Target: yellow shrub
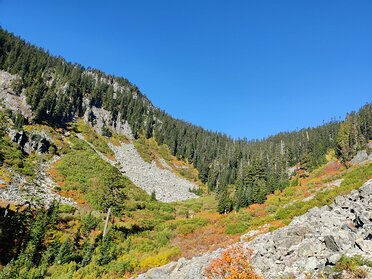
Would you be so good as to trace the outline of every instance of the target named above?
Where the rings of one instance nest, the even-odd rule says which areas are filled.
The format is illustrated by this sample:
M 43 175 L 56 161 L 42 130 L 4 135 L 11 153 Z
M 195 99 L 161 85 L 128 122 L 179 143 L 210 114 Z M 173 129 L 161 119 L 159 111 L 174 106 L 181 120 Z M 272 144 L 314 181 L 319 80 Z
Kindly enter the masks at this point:
M 161 248 L 158 254 L 149 256 L 141 260 L 139 264 L 141 268 L 146 269 L 164 265 L 171 261 L 172 258 L 177 256 L 181 253 L 179 248 L 177 247 L 164 247 L 166 248 Z

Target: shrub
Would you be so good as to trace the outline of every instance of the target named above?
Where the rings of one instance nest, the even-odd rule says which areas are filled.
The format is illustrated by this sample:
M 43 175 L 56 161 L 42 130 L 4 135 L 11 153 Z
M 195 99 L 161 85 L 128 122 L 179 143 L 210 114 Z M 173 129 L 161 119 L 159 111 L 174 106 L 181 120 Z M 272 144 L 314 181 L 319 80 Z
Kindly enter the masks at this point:
M 193 233 L 191 232 L 195 231 L 196 227 L 192 224 L 186 224 L 179 226 L 176 231 L 177 234 L 184 234 Z
M 89 234 L 89 233 L 92 229 L 96 228 L 99 223 L 99 220 L 94 216 L 93 216 L 91 212 L 90 213 L 82 217 L 82 232 L 85 234 Z
M 241 222 L 239 222 L 235 224 L 228 224 L 226 228 L 226 233 L 229 234 L 236 234 L 245 232 L 249 227 L 249 225 L 245 223 Z
M 209 279 L 223 278 L 226 279 L 258 279 L 263 278 L 255 273 L 250 263 L 253 251 L 244 247 L 244 246 L 240 244 L 232 247 L 226 250 L 222 253 L 221 257 L 213 259 L 208 267 L 204 271 L 204 275 Z
M 172 258 L 178 256 L 180 253 L 180 249 L 177 247 L 165 247 L 161 249 L 157 255 L 152 255 L 141 260 L 139 264 L 141 268 L 145 269 L 159 266 L 167 264 Z
M 359 272 L 359 267 L 364 266 L 372 267 L 372 262 L 368 260 L 363 258 L 359 255 L 358 255 L 351 257 L 347 257 L 343 255 L 336 263 L 335 268 L 336 271 L 341 271 L 345 270 L 350 271 L 355 273 Z
M 295 192 L 296 192 L 296 188 L 294 187 L 288 187 L 284 189 L 283 192 L 285 196 L 286 197 L 290 197 L 294 196 Z
M 58 207 L 58 212 L 61 213 L 69 213 L 71 214 L 75 212 L 76 208 L 74 206 L 67 204 L 59 204 Z

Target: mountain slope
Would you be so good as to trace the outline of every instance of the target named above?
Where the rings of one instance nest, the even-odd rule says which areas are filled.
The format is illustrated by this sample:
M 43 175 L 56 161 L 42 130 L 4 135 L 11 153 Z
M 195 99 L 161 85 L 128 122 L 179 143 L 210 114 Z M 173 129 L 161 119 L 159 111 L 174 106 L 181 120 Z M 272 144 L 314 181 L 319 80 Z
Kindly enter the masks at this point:
M 142 136 L 147 138 L 154 137 L 159 145 L 166 144 L 177 158 L 193 164 L 199 170 L 199 178 L 208 185 L 209 190 L 218 192 L 222 197 L 230 184 L 234 184 L 239 190 L 233 198 L 234 207 L 239 208 L 261 200 L 266 195 L 287 185 L 287 169 L 300 161 L 310 171 L 325 162 L 324 157 L 328 150 L 338 147 L 344 159 L 348 160 L 372 138 L 371 121 L 371 106 L 367 105 L 358 115 L 350 115 L 350 121 L 342 131 L 342 137 L 338 138 L 339 123 L 334 121 L 316 128 L 310 128 L 290 133 L 282 133 L 261 141 L 234 140 L 225 135 L 208 131 L 186 122 L 175 119 L 153 106 L 149 100 L 133 85 L 125 79 L 107 75 L 97 70 L 86 69 L 79 65 L 69 63 L 62 59 L 54 57 L 1 29 L 0 38 L 0 69 L 18 75 L 19 79 L 12 84 L 17 95 L 23 93 L 34 114 L 26 120 L 36 122 L 46 121 L 52 125 L 62 126 L 79 116 L 86 115 L 89 122 L 98 126 L 101 133 L 109 128 L 120 131 L 125 124 L 129 123 L 135 138 Z M 245 185 L 244 176 L 251 163 L 259 160 L 266 175 L 252 185 Z M 93 111 L 103 108 L 107 113 L 103 119 Z M 257 189 L 258 194 L 243 190 L 247 187 Z

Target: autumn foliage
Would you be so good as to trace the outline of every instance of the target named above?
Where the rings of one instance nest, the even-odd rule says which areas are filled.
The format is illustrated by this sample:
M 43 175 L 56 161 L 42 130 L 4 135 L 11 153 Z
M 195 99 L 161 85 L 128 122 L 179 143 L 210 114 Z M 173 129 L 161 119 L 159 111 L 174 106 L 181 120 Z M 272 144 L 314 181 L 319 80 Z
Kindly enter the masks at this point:
M 204 275 L 209 279 L 261 279 L 262 277 L 256 274 L 251 266 L 250 261 L 253 251 L 244 247 L 240 244 L 232 247 L 224 251 L 220 257 L 213 259 L 208 267 L 204 271 Z

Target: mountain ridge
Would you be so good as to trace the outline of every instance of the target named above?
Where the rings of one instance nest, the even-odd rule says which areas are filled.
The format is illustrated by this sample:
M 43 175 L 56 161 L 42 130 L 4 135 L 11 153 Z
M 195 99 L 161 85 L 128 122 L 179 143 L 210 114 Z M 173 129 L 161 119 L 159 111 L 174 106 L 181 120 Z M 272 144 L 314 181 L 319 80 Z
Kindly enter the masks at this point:
M 142 95 L 138 88 L 130 84 L 128 80 L 107 75 L 95 70 L 86 70 L 79 65 L 67 63 L 65 60 L 51 56 L 42 50 L 20 40 L 4 30 L 1 30 L 1 55 L 0 68 L 14 74 L 18 74 L 19 80 L 12 85 L 18 94 L 23 90 L 27 100 L 34 113 L 35 122 L 45 121 L 53 125 L 60 125 L 76 116 L 82 116 L 90 106 L 104 109 L 112 115 L 104 122 L 101 129 L 119 124 L 122 119 L 129 123 L 135 138 L 142 137 L 154 137 L 160 145 L 166 144 L 176 158 L 192 163 L 199 172 L 199 177 L 203 183 L 207 183 L 210 191 L 223 193 L 230 184 L 238 185 L 242 173 L 258 157 L 266 171 L 265 183 L 271 182 L 260 190 L 263 196 L 280 187 L 285 187 L 287 176 L 287 168 L 301 161 L 312 169 L 325 162 L 323 158 L 330 148 L 335 148 L 337 144 L 337 136 L 340 123 L 334 122 L 315 128 L 301 130 L 297 132 L 279 134 L 264 141 L 253 141 L 234 140 L 220 133 L 212 133 L 186 122 L 174 119 L 162 111 L 154 107 L 148 99 Z M 357 128 L 357 144 L 352 144 L 349 157 L 356 154 L 356 150 L 364 147 L 372 132 Z M 94 121 L 96 116 L 90 112 L 89 120 Z M 238 192 L 242 195 L 246 196 L 251 194 Z M 365 123 L 357 123 L 361 128 Z M 369 110 L 370 106 L 366 105 L 365 110 Z M 243 206 L 237 202 L 236 207 Z M 258 199 L 253 196 L 253 201 Z

